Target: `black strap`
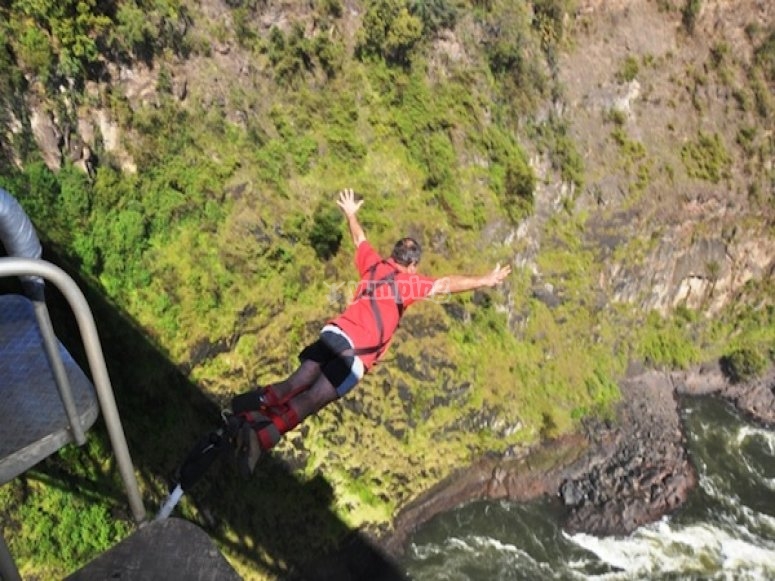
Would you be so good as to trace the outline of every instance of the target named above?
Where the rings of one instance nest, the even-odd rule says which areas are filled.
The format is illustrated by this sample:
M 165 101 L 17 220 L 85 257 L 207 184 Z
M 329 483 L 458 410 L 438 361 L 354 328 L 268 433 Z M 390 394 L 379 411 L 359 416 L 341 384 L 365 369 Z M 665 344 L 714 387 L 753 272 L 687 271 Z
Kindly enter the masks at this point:
M 385 276 L 375 281 L 374 277 L 376 273 L 377 267 L 383 264 L 389 264 L 385 259 L 380 262 L 376 263 L 369 268 L 366 287 L 357 295 L 355 300 L 359 300 L 367 296 L 369 297 L 372 310 L 379 333 L 379 342 L 376 346 L 364 347 L 355 349 L 355 355 L 362 355 L 374 353 L 380 354 L 387 345 L 388 341 L 384 339 L 384 325 L 375 295 L 376 289 L 384 285 L 390 285 L 398 312 L 399 320 L 402 316 L 405 308 L 395 281 L 395 277 L 399 271 L 393 267 L 391 272 Z

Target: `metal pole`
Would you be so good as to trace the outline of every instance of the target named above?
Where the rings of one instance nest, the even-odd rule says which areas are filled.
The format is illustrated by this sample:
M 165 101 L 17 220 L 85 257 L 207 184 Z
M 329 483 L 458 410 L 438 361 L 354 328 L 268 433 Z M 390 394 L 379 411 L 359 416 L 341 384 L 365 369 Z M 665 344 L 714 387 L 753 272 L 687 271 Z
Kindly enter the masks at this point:
M 72 435 L 77 445 L 81 446 L 87 441 L 79 418 L 67 375 L 58 347 L 58 342 L 56 338 L 46 304 L 43 300 L 33 300 L 33 305 L 43 340 L 44 349 L 56 383 L 59 389 L 60 396 L 70 423 Z
M 86 353 L 95 387 L 120 473 L 125 486 L 134 519 L 138 522 L 145 520 L 146 512 L 140 494 L 132 463 L 104 359 L 103 352 L 90 307 L 83 294 L 71 277 L 60 268 L 46 261 L 11 257 L 0 259 L 0 276 L 22 276 L 26 275 L 39 276 L 55 284 L 67 300 L 76 318 Z
M 2 535 L 0 535 L 0 578 L 3 581 L 22 581 L 21 577 L 15 564 L 8 548 Z

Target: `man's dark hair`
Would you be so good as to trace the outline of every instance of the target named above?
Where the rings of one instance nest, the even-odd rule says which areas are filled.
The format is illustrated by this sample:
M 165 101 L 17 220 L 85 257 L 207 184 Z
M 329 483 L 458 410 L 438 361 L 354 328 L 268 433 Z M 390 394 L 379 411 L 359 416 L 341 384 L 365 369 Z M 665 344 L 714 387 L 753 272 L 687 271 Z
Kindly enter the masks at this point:
M 397 241 L 392 252 L 392 258 L 399 264 L 405 267 L 419 263 L 421 257 L 422 251 L 420 244 L 414 239 L 410 237 L 406 237 Z

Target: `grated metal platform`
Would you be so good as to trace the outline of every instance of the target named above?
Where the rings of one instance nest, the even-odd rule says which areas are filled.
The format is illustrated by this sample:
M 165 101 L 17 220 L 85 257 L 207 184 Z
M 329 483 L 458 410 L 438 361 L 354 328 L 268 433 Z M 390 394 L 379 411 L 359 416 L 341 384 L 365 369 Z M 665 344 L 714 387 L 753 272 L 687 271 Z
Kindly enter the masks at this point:
M 72 440 L 67 416 L 45 353 L 32 302 L 22 295 L 0 295 L 0 484 L 5 483 L 27 470 Z M 72 388 L 73 396 L 82 427 L 86 430 L 95 422 L 99 412 L 99 405 L 93 385 L 63 346 L 59 343 L 59 350 Z

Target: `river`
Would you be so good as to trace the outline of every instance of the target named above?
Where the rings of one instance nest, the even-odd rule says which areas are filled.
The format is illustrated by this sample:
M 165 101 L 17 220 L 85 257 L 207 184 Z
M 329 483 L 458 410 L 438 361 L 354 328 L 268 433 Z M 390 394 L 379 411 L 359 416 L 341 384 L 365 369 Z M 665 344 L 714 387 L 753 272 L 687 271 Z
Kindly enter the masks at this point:
M 685 399 L 683 409 L 690 453 L 698 471 L 699 485 L 679 511 L 626 537 L 597 538 L 586 534 L 568 534 L 559 527 L 563 508 L 554 499 L 531 503 L 474 502 L 431 520 L 414 533 L 402 564 L 412 579 L 419 581 L 473 581 L 567 579 L 629 580 L 634 579 L 711 579 L 716 580 L 775 579 L 775 433 L 749 423 L 727 405 L 713 398 Z

